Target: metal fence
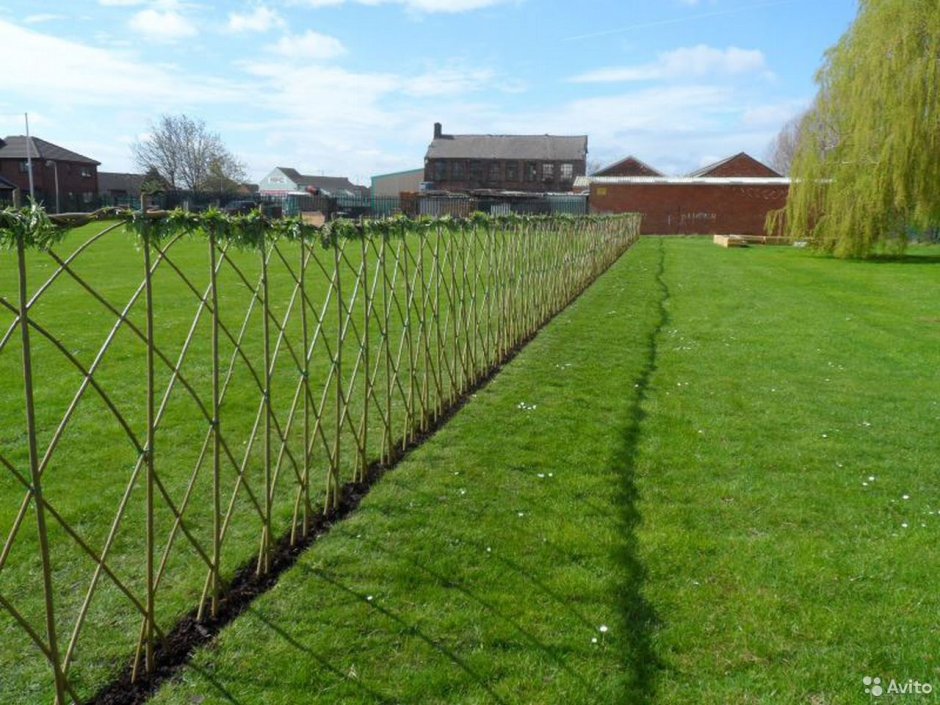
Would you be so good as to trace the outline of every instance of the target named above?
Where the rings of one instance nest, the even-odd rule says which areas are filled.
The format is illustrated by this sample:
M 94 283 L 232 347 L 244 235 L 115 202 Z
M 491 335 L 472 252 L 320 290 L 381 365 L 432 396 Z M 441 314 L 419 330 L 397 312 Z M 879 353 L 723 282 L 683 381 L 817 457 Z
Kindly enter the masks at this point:
M 404 199 L 399 196 L 343 195 L 338 196 L 305 194 L 268 195 L 198 192 L 174 190 L 144 196 L 143 205 L 165 210 L 180 208 L 187 211 L 200 212 L 212 208 L 224 209 L 234 203 L 254 203 L 271 217 L 294 216 L 304 212 L 321 212 L 327 220 L 339 217 L 354 219 L 369 219 L 384 218 L 402 214 L 412 217 L 420 215 L 466 217 L 475 211 L 491 215 L 525 214 L 530 215 L 549 215 L 558 214 L 585 215 L 589 213 L 588 199 L 586 195 L 562 194 L 491 195 L 479 196 L 460 194 L 410 194 Z M 90 199 L 74 196 L 60 204 L 62 212 L 91 212 L 105 207 L 138 208 L 142 205 L 140 196 L 102 194 Z
M 0 702 L 82 702 L 132 657 L 135 677 L 146 677 L 157 665 L 160 642 L 180 617 L 198 604 L 198 619 L 212 619 L 232 576 L 253 557 L 256 572 L 266 573 L 278 537 L 301 540 L 316 516 L 335 508 L 344 482 L 361 480 L 371 462 L 389 459 L 621 255 L 638 237 L 638 217 L 488 218 L 416 223 L 403 219 L 317 230 L 294 221 L 157 213 L 128 215 L 124 221 L 87 225 L 73 233 L 48 228 L 41 212 L 0 211 L 0 405 L 18 425 L 0 430 L 0 652 Z

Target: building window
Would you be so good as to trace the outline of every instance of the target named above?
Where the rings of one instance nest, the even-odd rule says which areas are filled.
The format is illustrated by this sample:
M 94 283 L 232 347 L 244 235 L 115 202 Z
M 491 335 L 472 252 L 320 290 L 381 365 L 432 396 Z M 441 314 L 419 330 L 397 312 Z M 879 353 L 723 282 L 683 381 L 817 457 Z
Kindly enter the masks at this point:
M 28 173 L 29 169 L 29 162 L 25 160 L 22 160 L 19 165 L 19 169 L 20 173 Z
M 507 182 L 518 182 L 518 163 L 514 161 L 510 161 L 505 163 L 505 178 Z
M 82 197 L 83 203 L 87 204 L 91 203 L 94 196 L 95 195 L 91 192 L 83 192 Z
M 464 162 L 460 160 L 452 161 L 451 168 L 451 179 L 454 181 L 459 181 L 464 179 L 465 173 Z
M 433 163 L 433 181 L 447 181 L 447 163 L 442 160 L 438 160 Z
M 80 173 L 81 177 L 85 178 L 89 178 L 92 176 L 91 169 L 87 167 L 82 167 Z
M 569 163 L 563 163 L 560 167 L 560 177 L 562 181 L 573 181 L 573 173 L 574 171 L 573 164 Z
M 474 160 L 470 164 L 470 180 L 475 182 L 479 182 L 483 180 L 483 162 Z
M 553 180 L 554 176 L 554 163 L 542 163 L 542 180 L 548 182 Z
M 492 182 L 496 182 L 500 181 L 501 174 L 500 173 L 500 163 L 494 160 L 490 162 L 488 169 L 488 180 Z
M 538 167 L 537 163 L 533 162 L 525 162 L 525 181 L 530 182 L 537 181 L 538 177 Z

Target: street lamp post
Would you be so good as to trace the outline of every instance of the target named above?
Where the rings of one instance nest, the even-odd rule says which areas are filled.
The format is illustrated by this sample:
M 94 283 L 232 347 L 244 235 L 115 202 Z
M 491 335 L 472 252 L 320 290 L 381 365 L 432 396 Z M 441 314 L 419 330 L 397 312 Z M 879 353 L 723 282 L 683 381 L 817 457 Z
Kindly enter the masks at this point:
M 60 195 L 58 173 L 57 166 L 57 162 L 50 160 L 46 160 L 46 167 L 52 166 L 54 170 L 55 193 L 56 195 L 56 208 L 55 212 L 60 214 Z

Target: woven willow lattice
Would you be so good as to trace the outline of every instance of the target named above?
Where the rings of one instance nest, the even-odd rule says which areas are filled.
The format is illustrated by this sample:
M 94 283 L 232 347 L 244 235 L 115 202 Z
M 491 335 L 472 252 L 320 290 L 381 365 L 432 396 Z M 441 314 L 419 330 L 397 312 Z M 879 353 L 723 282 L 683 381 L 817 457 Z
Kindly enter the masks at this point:
M 0 401 L 14 427 L 0 427 L 0 672 L 24 674 L 21 681 L 0 679 L 0 702 L 81 702 L 133 653 L 135 676 L 155 667 L 154 646 L 183 614 L 198 605 L 200 619 L 214 616 L 227 580 L 253 555 L 258 573 L 267 571 L 274 542 L 288 533 L 294 542 L 306 534 L 315 515 L 335 507 L 343 483 L 360 479 L 371 461 L 390 458 L 616 259 L 637 238 L 636 218 L 515 218 L 425 222 L 392 221 L 371 227 L 315 234 L 289 222 L 156 215 L 143 221 L 138 213 L 132 221 L 92 224 L 68 233 L 0 219 L 0 242 L 13 250 L 0 253 Z M 93 640 L 101 658 L 84 660 L 83 646 Z

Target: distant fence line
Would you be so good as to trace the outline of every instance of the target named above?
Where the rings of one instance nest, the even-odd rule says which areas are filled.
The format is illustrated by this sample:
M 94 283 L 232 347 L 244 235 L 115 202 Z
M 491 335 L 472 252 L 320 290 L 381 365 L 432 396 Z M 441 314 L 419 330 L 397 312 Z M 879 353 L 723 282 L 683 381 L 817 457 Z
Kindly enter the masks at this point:
M 132 652 L 135 678 L 156 668 L 155 647 L 178 619 L 187 594 L 198 595 L 198 619 L 215 616 L 226 583 L 248 556 L 257 555 L 256 571 L 266 573 L 277 537 L 303 538 L 316 515 L 336 508 L 343 483 L 362 480 L 371 462 L 388 461 L 616 260 L 637 239 L 639 217 L 489 217 L 341 222 L 320 230 L 299 221 L 187 213 L 125 213 L 119 222 L 104 222 L 81 243 L 37 209 L 0 212 L 0 269 L 15 268 L 15 289 L 0 290 L 0 312 L 10 324 L 0 331 L 0 372 L 18 370 L 23 383 L 9 385 L 0 402 L 20 407 L 23 427 L 0 435 L 0 465 L 23 491 L 18 505 L 0 505 L 0 527 L 10 526 L 0 552 L 0 609 L 50 668 L 44 691 L 58 703 L 81 702 L 95 682 L 75 662 L 86 640 L 112 638 L 116 654 Z M 116 467 L 96 467 L 69 445 L 92 428 Z M 82 498 L 83 478 L 109 478 L 94 497 Z M 95 311 L 76 330 L 62 306 Z M 74 215 L 59 220 L 60 226 L 82 224 L 90 219 Z
M 302 211 L 316 211 L 338 217 L 358 218 L 383 218 L 400 214 L 412 217 L 424 215 L 439 217 L 449 215 L 453 217 L 466 217 L 476 212 L 492 215 L 554 215 L 558 214 L 587 215 L 589 210 L 587 195 L 566 194 L 448 195 L 436 193 L 428 194 L 417 193 L 400 196 L 287 194 L 274 195 L 199 192 L 173 190 L 145 196 L 145 205 L 151 204 L 165 210 L 180 208 L 199 212 L 211 207 L 223 208 L 237 201 L 253 201 L 269 215 L 295 216 Z M 103 194 L 89 201 L 74 198 L 62 206 L 63 211 L 89 212 L 105 207 L 140 208 L 140 196 Z

